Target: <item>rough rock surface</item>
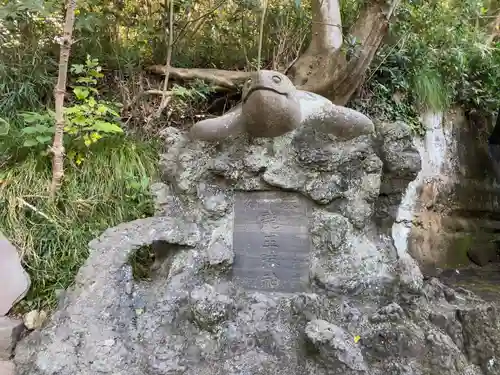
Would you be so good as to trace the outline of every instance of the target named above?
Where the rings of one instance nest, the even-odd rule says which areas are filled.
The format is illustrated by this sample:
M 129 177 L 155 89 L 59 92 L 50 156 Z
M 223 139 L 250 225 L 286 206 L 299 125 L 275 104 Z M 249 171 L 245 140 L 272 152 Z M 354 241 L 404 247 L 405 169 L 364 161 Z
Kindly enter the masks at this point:
M 37 330 L 16 346 L 17 375 L 72 375 L 117 374 L 138 375 L 299 375 L 496 375 L 500 373 L 500 334 L 495 308 L 464 290 L 454 291 L 433 279 L 423 282 L 420 273 L 410 271 L 416 265 L 406 258 L 402 264 L 390 237 L 375 226 L 373 217 L 380 190 L 383 162 L 377 154 L 375 136 L 366 135 L 343 142 L 309 128 L 302 128 L 279 138 L 249 140 L 244 136 L 212 145 L 189 141 L 184 132 L 168 127 L 165 132 L 166 152 L 162 157 L 163 182 L 154 186 L 158 217 L 137 220 L 109 229 L 90 244 L 90 257 L 78 274 L 74 287 L 67 292 L 58 310 L 41 330 Z M 233 203 L 235 189 L 251 191 L 281 189 L 300 192 L 311 200 L 314 206 L 310 228 L 312 247 L 309 265 L 312 292 L 291 294 L 278 294 L 244 291 L 232 283 L 228 275 L 234 258 L 232 247 Z M 135 281 L 128 260 L 130 255 L 142 246 L 159 243 L 170 253 L 153 273 L 150 281 Z M 396 170 L 406 170 L 407 159 L 385 159 Z
M 475 280 L 469 280 L 466 275 L 478 266 L 485 266 L 491 262 L 498 266 L 500 259 L 497 254 L 500 239 L 499 232 L 500 202 L 499 195 L 500 187 L 495 165 L 488 154 L 488 146 L 495 124 L 493 118 L 480 113 L 467 113 L 461 108 L 452 108 L 445 113 L 429 113 L 422 117 L 426 129 L 424 138 L 418 141 L 417 146 L 422 154 L 422 172 L 415 186 L 416 190 L 409 201 L 414 224 L 408 234 L 408 250 L 419 264 L 423 273 L 428 276 L 441 276 L 441 271 L 459 269 L 463 278 L 461 282 L 473 286 Z M 496 281 L 489 285 L 487 289 L 497 289 Z
M 22 321 L 15 319 L 7 317 L 0 317 L 0 360 L 8 360 L 13 355 L 13 351 L 18 340 L 24 329 Z
M 396 218 L 399 207 L 403 196 L 409 183 L 414 180 L 421 169 L 421 157 L 413 144 L 411 130 L 405 123 L 401 122 L 390 123 L 384 122 L 379 122 L 376 127 L 377 135 L 376 141 L 378 154 L 383 162 L 383 172 L 381 180 L 381 186 L 379 198 L 376 205 L 376 212 L 375 219 L 379 227 L 385 230 L 389 230 Z

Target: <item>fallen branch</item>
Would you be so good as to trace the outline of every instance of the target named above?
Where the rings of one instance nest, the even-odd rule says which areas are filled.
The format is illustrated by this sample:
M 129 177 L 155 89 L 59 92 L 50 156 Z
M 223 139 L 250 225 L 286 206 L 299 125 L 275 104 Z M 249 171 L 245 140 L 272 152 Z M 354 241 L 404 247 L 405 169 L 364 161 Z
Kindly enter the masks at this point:
M 155 89 L 151 89 L 149 90 L 143 91 L 143 92 L 139 94 L 139 96 L 154 95 L 160 95 L 171 96 L 173 92 L 169 91 L 164 91 Z
M 176 80 L 187 81 L 198 79 L 222 88 L 232 90 L 236 90 L 243 85 L 250 76 L 251 72 L 223 70 L 217 69 L 205 69 L 195 68 L 191 69 L 185 68 L 179 68 L 169 67 L 169 69 L 162 65 L 155 65 L 146 68 L 146 71 L 156 74 L 164 75 L 168 72 L 170 77 Z
M 40 210 L 34 206 L 27 202 L 23 199 L 19 197 L 17 198 L 20 204 L 30 209 L 37 214 L 54 224 L 57 224 L 54 220 Z

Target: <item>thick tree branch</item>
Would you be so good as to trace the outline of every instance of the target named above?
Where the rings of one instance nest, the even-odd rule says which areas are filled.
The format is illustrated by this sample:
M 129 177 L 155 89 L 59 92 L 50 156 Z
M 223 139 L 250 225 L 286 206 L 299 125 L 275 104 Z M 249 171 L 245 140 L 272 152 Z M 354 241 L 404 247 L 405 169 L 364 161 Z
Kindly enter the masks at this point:
M 338 69 L 335 76 L 335 86 L 328 90 L 326 95 L 335 102 L 345 104 L 351 97 L 364 80 L 364 76 L 381 44 L 383 39 L 388 31 L 389 23 L 388 15 L 392 14 L 393 10 L 393 3 L 389 8 L 389 13 L 385 2 L 374 1 L 362 10 L 358 19 L 352 27 L 350 33 L 356 40 L 358 44 L 354 51 L 354 56 Z M 393 1 L 398 4 L 399 0 Z
M 170 67 L 169 74 L 173 79 L 184 81 L 189 81 L 199 79 L 224 89 L 235 90 L 242 85 L 250 77 L 250 72 L 221 70 L 217 69 L 201 69 L 195 68 L 191 69 Z M 146 68 L 146 70 L 152 73 L 164 75 L 166 72 L 165 66 L 161 65 L 155 65 Z
M 326 46 L 330 43 L 331 47 L 319 50 L 315 47 L 311 47 L 301 56 L 290 70 L 290 75 L 296 85 L 301 89 L 314 92 L 324 96 L 331 100 L 336 104 L 345 105 L 363 81 L 364 74 L 369 67 L 374 56 L 388 30 L 389 20 L 400 0 L 394 0 L 389 3 L 385 0 L 373 0 L 368 2 L 362 10 L 357 20 L 351 29 L 349 34 L 355 38 L 357 46 L 347 46 L 341 50 L 333 47 L 332 35 L 328 41 L 324 41 L 325 35 L 329 35 L 325 29 L 329 26 L 322 25 L 324 30 L 313 32 L 311 46 L 321 45 Z M 315 13 L 331 12 L 329 15 L 322 14 L 323 19 L 336 17 L 337 12 L 338 0 L 322 0 L 330 3 L 330 6 L 321 5 L 317 1 L 313 1 L 313 13 L 317 19 L 321 16 Z
M 493 43 L 500 35 L 500 12 L 498 12 L 493 22 L 491 22 L 488 28 L 489 30 L 489 35 L 488 40 L 487 40 L 489 44 Z
M 342 31 L 342 26 L 339 0 L 312 0 L 312 8 L 313 14 L 311 31 L 313 36 L 309 48 L 312 53 L 319 53 L 324 50 L 327 50 L 333 52 L 339 49 L 342 45 L 343 40 Z

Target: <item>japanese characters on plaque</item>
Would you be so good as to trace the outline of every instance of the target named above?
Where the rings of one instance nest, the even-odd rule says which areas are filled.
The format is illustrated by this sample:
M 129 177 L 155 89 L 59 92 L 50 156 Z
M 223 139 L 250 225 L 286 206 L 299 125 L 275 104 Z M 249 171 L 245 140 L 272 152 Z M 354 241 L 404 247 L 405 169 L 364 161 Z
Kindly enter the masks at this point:
M 272 291 L 293 292 L 302 290 L 307 282 L 310 242 L 308 227 L 308 207 L 305 198 L 292 193 L 267 191 L 261 192 L 238 193 L 235 200 L 235 207 L 233 247 L 235 254 L 235 261 L 233 267 L 233 280 L 244 288 Z

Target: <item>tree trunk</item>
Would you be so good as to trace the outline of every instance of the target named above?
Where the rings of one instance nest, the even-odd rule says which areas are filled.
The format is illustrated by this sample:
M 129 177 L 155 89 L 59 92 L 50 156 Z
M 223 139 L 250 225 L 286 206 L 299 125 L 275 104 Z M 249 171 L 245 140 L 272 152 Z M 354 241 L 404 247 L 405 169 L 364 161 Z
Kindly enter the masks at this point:
M 489 32 L 488 43 L 491 44 L 499 37 L 500 33 L 500 11 L 496 16 L 494 20 L 489 26 Z
M 370 65 L 388 30 L 390 19 L 401 0 L 367 0 L 356 21 L 349 31 L 349 39 L 356 39 L 356 44 L 347 54 L 342 47 L 343 40 L 339 0 L 312 0 L 312 8 L 313 18 L 311 42 L 307 49 L 292 66 L 288 71 L 288 75 L 299 89 L 316 93 L 329 99 L 337 105 L 345 105 L 363 82 L 365 74 Z M 182 69 L 170 68 L 170 76 L 181 80 L 202 79 L 221 88 L 233 90 L 240 86 L 249 77 L 249 72 L 240 72 L 211 69 Z M 159 74 L 165 74 L 165 66 L 151 66 L 148 71 Z
M 66 91 L 66 87 L 68 63 L 72 41 L 72 35 L 75 16 L 76 4 L 76 0 L 68 0 L 66 7 L 66 12 L 65 23 L 62 36 L 59 42 L 60 46 L 60 53 L 58 79 L 54 92 L 55 104 L 55 134 L 51 151 L 53 155 L 53 164 L 52 168 L 53 172 L 52 180 L 50 188 L 50 198 L 54 199 L 57 192 L 59 190 L 64 173 L 63 162 L 64 164 L 64 151 L 63 138 L 65 121 L 64 120 L 64 96 Z
M 400 0 L 393 0 L 389 3 L 385 0 L 369 0 L 361 11 L 357 20 L 349 32 L 349 36 L 356 39 L 356 44 L 351 52 L 347 53 L 341 47 L 343 43 L 339 0 L 312 0 L 313 23 L 311 44 L 306 51 L 295 63 L 289 71 L 289 75 L 298 88 L 316 93 L 329 99 L 336 104 L 344 106 L 363 82 L 365 73 L 369 67 L 388 29 L 390 19 Z

